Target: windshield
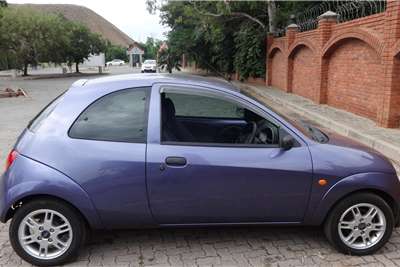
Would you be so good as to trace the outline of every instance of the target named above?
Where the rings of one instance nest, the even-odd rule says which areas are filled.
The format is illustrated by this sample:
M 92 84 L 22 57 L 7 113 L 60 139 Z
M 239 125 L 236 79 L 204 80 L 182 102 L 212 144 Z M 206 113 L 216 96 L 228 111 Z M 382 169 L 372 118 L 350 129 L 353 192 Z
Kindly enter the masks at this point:
M 269 106 L 267 106 L 268 108 L 291 124 L 297 129 L 304 134 L 304 135 L 313 140 L 320 143 L 325 143 L 329 141 L 329 139 L 327 135 L 322 131 L 314 125 L 309 122 L 306 121 L 298 118 L 289 118 L 288 116 L 281 113 L 277 111 L 273 108 Z M 260 101 L 256 98 L 250 94 L 245 91 L 240 90 L 242 91 L 241 92 L 250 98 L 260 103 Z M 262 105 L 266 106 L 265 104 Z
M 144 64 L 156 64 L 156 60 L 146 60 L 145 59 Z

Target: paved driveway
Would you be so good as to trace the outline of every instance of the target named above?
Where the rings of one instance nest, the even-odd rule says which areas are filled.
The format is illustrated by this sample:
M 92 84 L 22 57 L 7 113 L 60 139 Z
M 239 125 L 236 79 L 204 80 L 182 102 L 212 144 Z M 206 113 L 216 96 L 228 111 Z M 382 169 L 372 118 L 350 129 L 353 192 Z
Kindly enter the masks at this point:
M 241 227 L 239 228 L 177 229 L 120 231 L 95 233 L 89 244 L 82 250 L 77 262 L 70 264 L 72 266 L 204 266 L 347 266 L 353 265 L 388 266 L 400 265 L 400 231 L 396 230 L 389 243 L 378 253 L 373 256 L 358 257 L 346 256 L 338 253 L 330 247 L 319 228 L 279 227 Z M 66 89 L 78 78 L 68 78 L 64 79 L 52 79 L 24 81 L 18 81 L 0 80 L 0 88 L 7 86 L 25 88 L 30 98 L 20 98 L 0 99 L 0 159 L 3 163 L 7 153 L 15 141 L 18 135 L 36 113 L 52 99 Z M 8 237 L 8 225 L 0 225 L 0 266 L 13 266 L 26 265 L 12 250 Z M 120 68 L 117 72 L 127 72 Z

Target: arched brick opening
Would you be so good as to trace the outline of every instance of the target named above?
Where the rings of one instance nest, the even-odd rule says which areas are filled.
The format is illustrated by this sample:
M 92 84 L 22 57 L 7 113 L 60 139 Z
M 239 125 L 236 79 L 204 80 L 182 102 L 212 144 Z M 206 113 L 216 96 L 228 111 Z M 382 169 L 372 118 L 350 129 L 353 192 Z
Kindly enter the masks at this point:
M 278 48 L 274 48 L 276 49 L 271 50 L 269 57 L 270 63 L 269 76 L 270 74 L 270 85 L 277 88 L 281 89 L 285 89 L 286 69 L 286 61 L 284 53 Z
M 378 52 L 371 46 L 367 43 L 357 38 L 347 38 L 339 41 L 332 46 L 327 52 L 324 57 L 327 64 L 326 86 L 326 94 L 325 98 L 327 104 L 371 119 L 376 120 L 377 116 L 377 111 L 381 92 L 380 91 L 383 79 L 383 69 Z
M 316 63 L 317 58 L 313 50 L 309 47 L 303 44 L 300 44 L 293 49 L 289 56 L 289 83 L 288 87 L 291 92 L 309 99 L 314 99 L 315 93 L 317 89 L 318 85 L 318 76 L 317 61 Z
M 393 93 L 392 91 L 393 96 L 392 100 L 390 104 L 392 108 L 393 116 L 394 120 L 391 124 L 395 125 L 399 125 L 400 123 L 400 51 L 399 51 L 394 58 L 394 68 L 393 79 L 392 83 Z

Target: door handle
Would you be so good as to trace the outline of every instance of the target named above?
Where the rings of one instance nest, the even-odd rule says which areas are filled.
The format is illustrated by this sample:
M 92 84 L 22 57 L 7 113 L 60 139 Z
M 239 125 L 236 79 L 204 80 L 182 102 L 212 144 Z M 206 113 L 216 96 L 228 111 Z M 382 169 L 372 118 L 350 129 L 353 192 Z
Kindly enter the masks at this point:
M 187 162 L 185 158 L 183 157 L 167 157 L 165 161 L 166 164 L 170 166 L 182 166 L 186 165 Z

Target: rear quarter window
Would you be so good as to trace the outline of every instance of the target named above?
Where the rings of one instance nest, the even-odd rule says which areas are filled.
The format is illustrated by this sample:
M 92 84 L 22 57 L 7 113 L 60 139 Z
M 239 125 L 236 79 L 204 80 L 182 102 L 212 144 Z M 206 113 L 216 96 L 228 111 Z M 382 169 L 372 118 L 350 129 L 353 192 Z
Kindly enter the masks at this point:
M 103 96 L 87 107 L 80 115 L 69 130 L 69 136 L 72 138 L 105 141 L 142 143 L 146 143 L 147 119 L 148 88 L 135 88 L 133 89 L 126 89 Z

